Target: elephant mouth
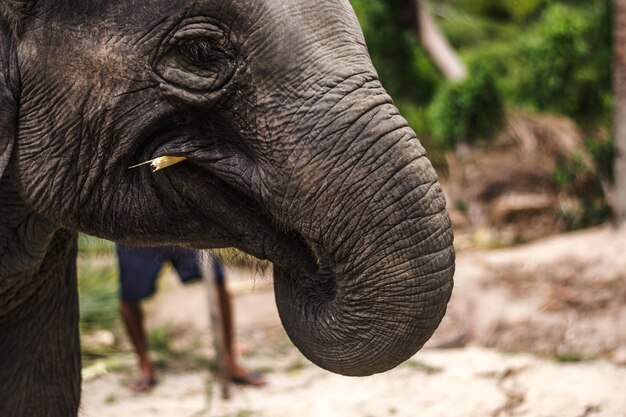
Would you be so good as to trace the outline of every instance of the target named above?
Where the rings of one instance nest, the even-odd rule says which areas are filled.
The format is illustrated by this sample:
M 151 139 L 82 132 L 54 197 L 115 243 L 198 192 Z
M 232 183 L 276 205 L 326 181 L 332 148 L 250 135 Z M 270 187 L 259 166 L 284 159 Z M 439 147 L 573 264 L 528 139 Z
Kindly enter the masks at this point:
M 171 195 L 173 199 L 184 201 L 196 217 L 201 217 L 205 222 L 194 230 L 186 230 L 179 242 L 171 242 L 201 249 L 209 249 L 223 247 L 234 247 L 263 260 L 268 260 L 278 267 L 298 274 L 332 276 L 329 258 L 316 244 L 310 242 L 300 233 L 273 215 L 244 190 L 224 178 L 225 174 L 216 168 L 216 161 L 223 161 L 224 155 L 214 151 L 212 145 L 207 145 L 208 141 L 198 135 L 182 137 L 171 132 L 150 141 L 150 145 L 142 150 L 136 159 L 145 161 L 164 156 L 185 157 L 185 162 L 151 174 L 152 178 L 165 197 Z

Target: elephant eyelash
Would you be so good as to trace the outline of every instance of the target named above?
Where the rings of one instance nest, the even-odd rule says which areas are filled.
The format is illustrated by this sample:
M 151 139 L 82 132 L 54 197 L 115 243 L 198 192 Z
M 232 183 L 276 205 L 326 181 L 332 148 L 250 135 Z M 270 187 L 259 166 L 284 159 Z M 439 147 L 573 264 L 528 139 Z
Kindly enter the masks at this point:
M 194 38 L 181 43 L 179 46 L 180 50 L 190 63 L 201 67 L 210 63 L 220 56 L 225 55 L 224 51 L 214 44 L 212 40 L 205 38 Z
M 187 160 L 187 157 L 173 156 L 162 156 L 130 167 L 127 169 L 133 169 L 145 165 L 151 165 L 153 169 L 153 172 L 159 171 L 177 164 Z

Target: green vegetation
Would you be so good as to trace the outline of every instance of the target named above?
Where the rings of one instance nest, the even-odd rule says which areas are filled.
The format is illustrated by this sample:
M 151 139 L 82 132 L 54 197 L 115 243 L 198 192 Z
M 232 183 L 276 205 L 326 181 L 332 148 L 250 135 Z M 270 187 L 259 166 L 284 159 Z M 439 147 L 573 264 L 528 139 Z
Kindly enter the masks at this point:
M 285 371 L 289 374 L 294 374 L 298 373 L 304 369 L 308 366 L 309 366 L 309 363 L 299 356 L 295 359 L 285 367 Z
M 413 359 L 410 359 L 403 365 L 415 370 L 425 373 L 429 375 L 443 372 L 441 368 L 432 366 L 421 361 Z
M 78 262 L 78 277 L 81 337 L 83 366 L 93 365 L 94 361 L 105 360 L 119 351 L 115 334 L 119 333 L 120 321 L 118 311 L 118 281 L 117 270 L 112 264 L 106 264 L 95 266 L 90 263 Z M 104 334 L 106 340 L 97 337 L 98 334 Z M 107 369 L 112 368 L 114 364 L 107 364 Z
M 495 20 L 512 21 L 520 23 L 526 22 L 537 14 L 537 12 L 549 1 L 543 0 L 455 0 L 447 2 L 476 14 L 482 15 Z
M 363 30 L 373 62 L 385 87 L 395 100 L 399 102 L 407 102 L 417 105 L 425 105 L 430 101 L 441 78 L 437 70 L 419 45 L 410 21 L 403 12 L 403 7 L 396 2 L 385 0 L 352 0 L 352 4 L 362 25 Z
M 486 66 L 477 66 L 472 68 L 467 79 L 458 83 L 450 83 L 443 86 L 438 92 L 429 108 L 428 115 L 433 136 L 447 148 L 453 148 L 460 141 L 472 142 L 478 139 L 491 137 L 500 127 L 504 117 L 504 104 L 499 90 L 492 74 Z
M 587 121 L 605 116 L 610 104 L 611 74 L 610 54 L 605 51 L 610 47 L 610 43 L 602 41 L 604 10 L 597 7 L 576 7 L 555 3 L 546 9 L 537 24 L 533 25 L 530 32 L 522 41 L 519 49 L 520 57 L 520 66 L 513 71 L 519 81 L 515 87 L 518 102 L 530 108 L 561 113 L 582 121 Z
M 106 255 L 114 253 L 114 243 L 110 241 L 80 233 L 78 240 L 78 245 L 79 253 L 86 255 Z
M 584 361 L 586 359 L 580 353 L 573 351 L 569 351 L 571 352 L 566 352 L 561 354 L 557 354 L 555 358 L 557 362 L 562 363 L 576 363 Z
M 118 325 L 118 275 L 116 267 L 110 264 L 106 264 L 101 266 L 95 266 L 79 263 L 78 268 L 78 277 L 81 325 L 81 329 L 86 331 L 102 329 L 107 330 L 115 330 Z
M 502 129 L 505 115 L 516 109 L 533 112 L 544 112 L 571 117 L 589 137 L 585 157 L 593 159 L 594 164 L 582 164 L 574 160 L 562 161 L 554 174 L 555 186 L 582 199 L 580 208 L 563 210 L 563 220 L 568 228 L 583 227 L 603 221 L 611 213 L 603 191 L 612 180 L 612 142 L 606 133 L 610 128 L 612 109 L 612 2 L 608 0 L 449 0 L 429 1 L 430 9 L 439 26 L 470 70 L 468 78 L 459 84 L 445 81 L 420 45 L 409 3 L 390 0 L 351 0 L 361 23 L 373 61 L 383 84 L 394 99 L 400 110 L 426 147 L 435 166 L 445 165 L 444 154 L 461 142 L 471 143 L 492 140 Z
M 420 137 L 432 148 L 451 147 L 456 141 L 490 137 L 494 129 L 482 129 L 483 125 L 496 124 L 501 117 L 500 100 L 511 106 L 518 106 L 534 111 L 545 111 L 567 115 L 586 125 L 607 122 L 610 113 L 611 67 L 611 0 L 568 1 L 546 0 L 444 0 L 430 3 L 440 26 L 460 55 L 472 69 L 470 80 L 462 85 L 450 85 L 444 81 L 419 44 L 415 28 L 403 2 L 387 0 L 351 0 L 361 22 L 371 55 L 383 83 Z M 430 106 L 429 117 L 425 117 L 424 108 Z M 461 114 L 460 122 L 455 116 Z
M 114 243 L 83 234 L 79 234 L 78 245 L 80 259 L 77 265 L 80 317 L 80 323 L 83 364 L 88 366 L 99 360 L 106 359 L 119 351 L 116 336 L 120 330 L 120 320 L 118 310 L 118 273 L 116 264 L 112 259 L 108 259 L 103 255 L 111 255 L 114 251 Z M 116 364 L 107 364 L 107 370 L 118 365 Z M 98 338 L 97 334 L 104 335 L 105 340 Z
M 575 230 L 599 224 L 605 221 L 611 214 L 611 208 L 606 200 L 605 189 L 613 178 L 612 163 L 614 150 L 611 139 L 588 139 L 585 144 L 585 151 L 592 158 L 586 158 L 580 153 L 574 155 L 570 158 L 558 163 L 553 175 L 553 181 L 560 190 L 578 198 L 579 206 L 563 208 L 560 216 L 566 230 Z
M 168 326 L 157 326 L 148 330 L 148 337 L 150 349 L 155 359 L 155 366 L 162 369 L 178 370 L 201 369 L 210 369 L 215 370 L 216 366 L 215 362 L 202 353 L 200 338 L 202 335 L 193 336 L 193 340 L 189 341 L 189 336 L 181 329 Z M 188 341 L 183 345 L 174 346 L 171 341 L 179 341 L 184 340 Z

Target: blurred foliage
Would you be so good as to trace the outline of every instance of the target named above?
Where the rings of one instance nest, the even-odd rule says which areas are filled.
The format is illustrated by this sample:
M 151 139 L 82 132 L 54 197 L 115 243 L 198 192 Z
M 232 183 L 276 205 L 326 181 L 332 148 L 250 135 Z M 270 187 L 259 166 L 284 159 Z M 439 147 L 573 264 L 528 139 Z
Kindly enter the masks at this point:
M 435 66 L 431 63 L 424 50 L 420 47 L 410 18 L 403 7 L 404 2 L 385 0 L 352 0 L 352 4 L 360 20 L 372 59 L 381 80 L 387 90 L 396 101 L 408 101 L 418 104 L 427 104 L 431 99 L 437 85 L 441 78 Z
M 482 98 L 475 90 L 472 98 L 482 103 L 497 104 L 498 96 L 509 106 L 520 106 L 530 110 L 551 112 L 573 117 L 585 127 L 608 122 L 611 108 L 612 9 L 610 0 L 444 0 L 429 3 L 439 25 L 461 57 L 472 68 L 480 68 L 479 75 L 472 74 L 469 84 L 458 86 L 446 84 L 420 45 L 407 1 L 391 0 L 351 0 L 363 29 L 373 61 L 383 84 L 393 97 L 401 111 L 432 153 L 441 151 L 461 140 L 471 140 L 493 132 L 479 129 L 483 119 L 500 118 L 501 112 L 488 104 L 486 114 L 468 116 L 460 122 L 452 116 L 465 109 L 460 110 L 468 96 L 459 92 L 464 89 L 470 90 L 476 85 L 487 88 Z M 453 104 L 451 109 L 444 109 L 445 104 Z M 474 113 L 486 111 L 479 107 Z
M 607 112 L 611 90 L 611 70 L 610 53 L 606 53 L 611 43 L 602 42 L 603 22 L 605 9 L 596 7 L 575 7 L 556 3 L 548 7 L 526 37 L 522 40 L 519 49 L 519 67 L 514 71 L 519 81 L 516 87 L 517 99 L 521 104 L 534 109 L 557 112 L 585 121 L 592 120 L 602 116 Z
M 168 369 L 174 371 L 181 371 L 203 369 L 207 369 L 216 370 L 216 364 L 213 359 L 206 356 L 202 349 L 201 335 L 195 334 L 185 328 L 167 325 L 154 326 L 148 329 L 148 342 L 155 366 L 160 369 Z
M 463 81 L 456 83 L 448 83 L 439 90 L 430 107 L 428 114 L 433 136 L 448 148 L 454 147 L 459 140 L 471 142 L 479 138 L 488 138 L 498 131 L 504 118 L 504 104 L 499 90 L 492 74 L 487 66 L 477 65 L 471 69 L 468 77 Z
M 608 220 L 612 214 L 612 210 L 605 199 L 596 199 L 583 196 L 580 207 L 572 209 L 565 209 L 561 211 L 560 218 L 565 227 L 565 230 L 572 231 L 601 224 Z
M 613 164 L 615 156 L 615 149 L 613 143 L 613 139 L 609 137 L 605 137 L 603 138 L 590 138 L 586 143 L 587 149 L 595 164 L 597 175 L 598 173 L 600 179 L 609 182 L 607 183 L 612 183 L 614 174 L 613 168 Z
M 607 120 L 610 114 L 612 37 L 611 0 L 569 1 L 550 1 L 546 0 L 514 1 L 450 0 L 441 2 L 437 16 L 442 29 L 465 61 L 472 65 L 479 62 L 489 67 L 507 103 L 538 111 L 546 111 L 568 115 L 585 124 Z
M 78 279 L 80 310 L 80 320 L 81 330 L 92 330 L 99 329 L 114 330 L 118 324 L 118 275 L 116 267 L 110 264 L 105 264 L 101 266 L 79 263 L 78 266 Z
M 500 21 L 511 21 L 523 23 L 536 16 L 539 10 L 549 2 L 546 0 L 455 0 L 447 2 L 455 5 L 456 7 L 478 15 L 484 16 L 490 19 Z
M 117 334 L 120 330 L 120 320 L 118 310 L 118 273 L 116 264 L 111 258 L 105 257 L 114 254 L 114 243 L 84 234 L 79 234 L 78 242 L 79 258 L 77 266 L 79 301 L 82 363 L 84 367 L 89 367 L 103 360 L 107 361 L 106 369 L 110 370 L 120 365 L 116 361 L 111 359 L 119 350 Z M 95 335 L 103 332 L 112 338 L 112 343 L 105 343 L 101 340 L 94 340 Z
M 470 70 L 468 79 L 459 83 L 445 82 L 420 46 L 410 0 L 351 0 L 362 25 L 371 55 L 383 84 L 426 147 L 436 166 L 445 164 L 443 155 L 461 141 L 471 142 L 496 136 L 507 108 L 518 107 L 529 111 L 554 113 L 571 117 L 590 137 L 580 155 L 559 163 L 554 173 L 554 183 L 565 195 L 577 197 L 578 207 L 563 209 L 563 219 L 568 228 L 577 228 L 604 221 L 610 212 L 604 193 L 612 179 L 613 145 L 605 133 L 610 129 L 612 109 L 612 2 L 608 0 L 440 0 L 427 2 L 440 28 Z
M 556 354 L 555 358 L 557 362 L 564 363 L 576 363 L 581 362 L 584 360 L 584 356 L 581 354 L 575 351 L 569 351 L 564 353 Z
M 113 254 L 115 250 L 114 243 L 110 241 L 102 239 L 92 236 L 81 233 L 78 239 L 78 249 L 80 254 L 87 255 L 105 255 Z
M 611 140 L 588 139 L 585 144 L 585 152 L 592 157 L 587 161 L 581 153 L 575 154 L 569 158 L 558 163 L 553 175 L 553 181 L 557 187 L 568 195 L 577 197 L 578 205 L 563 208 L 561 212 L 561 220 L 567 230 L 575 230 L 600 224 L 605 221 L 612 215 L 612 211 L 606 199 L 604 184 L 610 182 L 612 178 L 613 145 Z
M 439 15 L 439 25 L 453 47 L 463 54 L 466 48 L 477 47 L 490 47 L 494 40 L 505 41 L 509 44 L 516 41 L 519 34 L 518 26 L 509 22 L 495 21 L 480 15 L 475 15 L 453 9 L 445 8 Z
M 432 99 L 439 84 L 443 79 L 436 68 L 420 45 L 411 18 L 407 14 L 405 6 L 407 2 L 395 0 L 352 0 L 351 2 L 360 21 L 372 60 L 383 85 L 393 98 L 395 103 L 412 128 L 421 136 L 428 132 L 425 115 L 424 108 Z

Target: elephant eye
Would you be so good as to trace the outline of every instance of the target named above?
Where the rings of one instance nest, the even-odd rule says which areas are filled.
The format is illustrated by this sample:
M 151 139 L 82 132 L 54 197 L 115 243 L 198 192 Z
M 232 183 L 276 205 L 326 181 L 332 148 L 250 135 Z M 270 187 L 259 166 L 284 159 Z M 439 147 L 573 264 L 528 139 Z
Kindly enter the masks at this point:
M 196 38 L 183 42 L 179 47 L 181 52 L 189 63 L 198 67 L 202 68 L 212 64 L 217 59 L 224 57 L 224 51 L 215 45 L 212 40 L 205 38 Z
M 237 50 L 224 30 L 217 25 L 200 18 L 191 19 L 184 22 L 165 38 L 163 43 L 157 54 L 153 65 L 156 73 L 165 81 L 173 87 L 200 93 L 216 91 L 226 85 L 234 75 L 238 64 Z

